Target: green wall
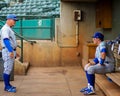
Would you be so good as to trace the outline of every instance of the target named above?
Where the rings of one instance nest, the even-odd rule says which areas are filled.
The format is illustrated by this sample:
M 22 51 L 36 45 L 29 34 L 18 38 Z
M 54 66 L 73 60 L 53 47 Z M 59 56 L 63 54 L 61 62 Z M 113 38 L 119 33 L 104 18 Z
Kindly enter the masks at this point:
M 54 19 L 41 19 L 37 20 L 38 19 L 34 20 L 20 20 L 16 22 L 16 24 L 13 29 L 19 34 L 23 35 L 25 38 L 30 39 L 53 39 L 54 37 Z
M 21 20 L 17 21 L 14 27 L 13 28 L 14 31 L 20 35 L 21 35 L 25 38 L 27 39 L 38 40 L 44 40 L 42 39 L 48 40 L 46 39 L 52 40 L 54 38 L 55 32 L 55 26 L 54 22 L 55 24 L 55 19 L 53 18 L 51 19 L 40 19 L 26 20 Z M 0 28 L 2 28 L 2 27 L 5 23 L 5 21 L 0 21 Z

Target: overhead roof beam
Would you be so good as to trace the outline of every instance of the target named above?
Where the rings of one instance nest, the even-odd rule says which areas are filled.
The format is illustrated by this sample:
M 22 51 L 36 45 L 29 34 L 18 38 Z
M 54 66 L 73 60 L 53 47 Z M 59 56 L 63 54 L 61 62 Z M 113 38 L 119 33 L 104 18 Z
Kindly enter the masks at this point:
M 97 2 L 99 0 L 60 0 L 63 1 L 70 2 L 68 1 L 72 2 L 70 1 L 75 2 Z

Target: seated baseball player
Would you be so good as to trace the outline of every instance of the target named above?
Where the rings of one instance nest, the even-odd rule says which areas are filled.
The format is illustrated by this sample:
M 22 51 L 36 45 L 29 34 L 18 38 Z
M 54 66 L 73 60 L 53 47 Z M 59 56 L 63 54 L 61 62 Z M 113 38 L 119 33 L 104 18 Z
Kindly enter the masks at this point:
M 86 75 L 87 80 L 88 82 L 87 87 L 84 88 L 79 91 L 82 92 L 86 95 L 95 94 L 95 73 L 99 74 L 103 74 L 108 73 L 114 71 L 114 65 L 115 61 L 112 53 L 110 48 L 104 40 L 104 35 L 102 33 L 98 32 L 96 32 L 92 37 L 93 39 L 93 43 L 96 44 L 97 44 L 97 46 L 95 54 L 95 58 L 87 64 L 86 64 L 84 68 Z

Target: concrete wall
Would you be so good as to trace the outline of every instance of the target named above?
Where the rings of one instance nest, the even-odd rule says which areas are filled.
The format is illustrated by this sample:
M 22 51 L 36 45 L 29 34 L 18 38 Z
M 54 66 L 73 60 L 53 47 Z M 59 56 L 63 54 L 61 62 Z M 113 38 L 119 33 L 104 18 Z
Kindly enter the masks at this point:
M 70 3 L 62 2 L 61 5 L 61 15 L 60 19 L 56 19 L 55 30 L 56 30 L 55 35 L 55 40 L 53 41 L 37 41 L 37 43 L 33 45 L 31 45 L 25 42 L 24 45 L 24 61 L 29 61 L 32 66 L 76 66 L 81 65 L 82 61 L 83 46 L 84 42 L 92 40 L 91 36 L 95 31 L 95 3 L 78 3 L 80 2 L 74 3 Z M 82 21 L 81 21 L 78 23 L 75 22 L 74 19 L 73 11 L 75 10 L 78 9 L 82 10 Z M 18 53 L 20 53 L 19 49 L 18 48 Z
M 120 1 L 118 0 L 112 0 L 112 28 L 107 29 L 99 28 L 96 30 L 101 31 L 102 31 L 105 36 L 105 40 L 112 40 L 116 38 L 120 33 L 120 11 L 119 13 L 120 5 Z
M 79 22 L 79 37 L 80 41 L 79 39 L 80 42 L 84 40 L 85 41 L 92 39 L 90 38 L 90 34 L 92 37 L 92 35 L 96 29 L 95 26 L 95 3 L 82 3 L 78 2 L 76 3 L 65 2 L 61 3 L 61 20 L 60 18 L 61 22 L 60 20 L 61 26 L 61 33 L 65 35 L 66 36 L 60 37 L 62 38 L 64 42 L 69 43 L 72 41 L 67 39 L 70 38 L 71 39 L 75 38 L 76 28 L 76 23 L 73 18 L 74 18 L 73 13 L 74 10 L 78 9 L 82 11 L 82 21 Z
M 112 18 L 113 16 L 112 21 L 112 31 L 110 32 L 106 32 L 107 37 L 113 39 L 115 39 L 119 34 L 120 36 L 120 11 L 119 13 L 120 5 L 120 0 L 113 0 L 112 3 L 113 1 L 112 6 L 112 11 L 113 9 L 112 15 L 113 13 Z
M 65 48 L 60 48 L 57 44 L 56 42 L 46 41 L 37 41 L 37 43 L 32 45 L 29 43 L 28 42 L 24 42 L 24 55 L 23 59 L 24 57 L 24 62 L 29 62 L 31 66 L 40 67 L 44 66 L 45 68 L 45 66 L 49 67 L 54 66 L 75 66 L 79 65 L 79 57 L 76 52 L 76 49 L 71 48 L 63 49 Z M 19 53 L 20 56 L 20 48 L 17 48 L 17 52 Z
M 83 56 L 82 54 L 83 54 L 82 50 L 83 52 L 83 44 L 88 41 L 92 41 L 92 38 L 91 37 L 96 30 L 95 23 L 95 3 L 83 3 L 79 2 L 75 3 L 71 2 L 62 2 L 61 5 L 61 17 L 60 21 L 61 27 L 61 32 L 59 33 L 63 34 L 59 36 L 61 36 L 61 45 L 75 45 L 76 43 L 76 29 L 77 31 L 76 26 L 76 21 L 75 23 L 74 18 L 73 12 L 77 9 L 82 11 L 82 19 L 83 20 L 79 21 L 78 29 L 79 27 L 78 31 L 79 35 L 79 44 L 77 48 L 76 49 L 80 54 L 80 63 L 81 65 L 81 61 Z
M 92 39 L 91 37 L 95 31 L 102 31 L 105 35 L 105 39 L 113 39 L 119 34 L 120 28 L 119 30 L 119 25 L 120 25 L 118 21 L 120 20 L 119 18 L 120 16 L 118 11 L 120 2 L 113 1 L 113 19 L 112 17 L 113 23 L 113 28 L 109 29 L 104 29 L 100 28 L 96 29 L 95 18 L 95 13 L 96 15 L 95 8 L 95 3 L 93 2 L 89 3 L 77 2 L 76 3 L 72 2 L 61 2 L 61 11 L 60 18 L 57 18 L 55 24 L 55 40 L 51 41 L 37 41 L 37 43 L 33 45 L 28 44 L 30 43 L 24 42 L 24 61 L 29 61 L 32 66 L 72 66 L 81 65 L 83 56 L 83 45 L 88 41 L 92 41 Z M 74 20 L 73 11 L 75 10 L 78 9 L 82 11 L 82 20 L 77 23 Z M 18 47 L 18 53 L 20 53 L 20 49 Z

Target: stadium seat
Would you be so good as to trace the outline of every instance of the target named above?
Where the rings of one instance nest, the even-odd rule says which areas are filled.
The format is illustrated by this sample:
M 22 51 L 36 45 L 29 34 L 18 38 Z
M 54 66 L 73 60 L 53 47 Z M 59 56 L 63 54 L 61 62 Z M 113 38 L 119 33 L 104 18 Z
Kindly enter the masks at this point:
M 53 0 L 55 1 L 51 0 L 52 1 L 48 0 L 24 0 L 23 3 L 17 3 L 9 7 L 5 7 L 1 9 L 0 13 L 3 15 L 9 14 L 10 13 L 14 13 L 18 15 L 19 16 L 21 16 L 28 15 L 28 16 L 32 14 L 33 15 L 39 15 L 40 17 L 44 16 L 43 17 L 55 16 L 59 16 L 60 14 L 60 0 Z

